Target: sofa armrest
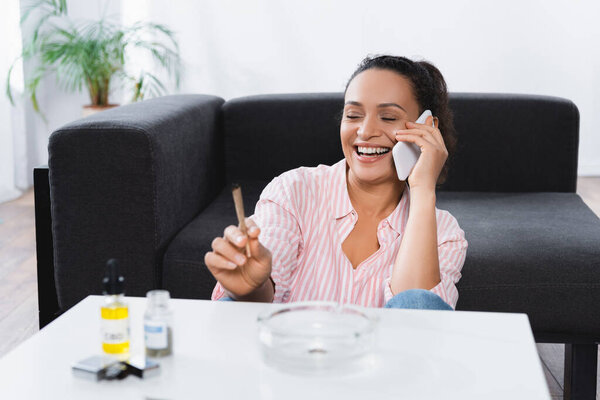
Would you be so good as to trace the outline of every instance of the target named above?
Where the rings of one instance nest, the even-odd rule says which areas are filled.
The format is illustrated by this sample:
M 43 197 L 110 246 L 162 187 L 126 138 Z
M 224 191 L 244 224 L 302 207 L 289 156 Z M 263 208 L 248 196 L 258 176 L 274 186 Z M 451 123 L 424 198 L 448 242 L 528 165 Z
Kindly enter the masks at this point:
M 205 95 L 178 95 L 154 99 L 117 108 L 65 125 L 51 135 L 49 143 L 50 184 L 55 275 L 59 305 L 63 311 L 90 294 L 100 293 L 107 258 L 118 258 L 121 262 L 121 271 L 126 280 L 125 289 L 128 295 L 143 296 L 147 290 L 161 287 L 163 253 L 173 236 L 214 198 L 223 184 L 223 147 L 221 129 L 221 107 L 224 100 L 218 97 Z

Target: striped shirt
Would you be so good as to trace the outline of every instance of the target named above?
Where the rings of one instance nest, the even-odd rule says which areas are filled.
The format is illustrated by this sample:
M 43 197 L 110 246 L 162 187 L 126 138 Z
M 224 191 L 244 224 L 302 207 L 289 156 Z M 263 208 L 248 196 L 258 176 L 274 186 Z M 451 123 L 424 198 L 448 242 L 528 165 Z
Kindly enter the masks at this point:
M 390 279 L 394 263 L 408 219 L 410 193 L 407 185 L 400 201 L 392 213 L 381 221 L 377 228 L 378 250 L 354 268 L 342 249 L 342 244 L 358 220 L 358 216 L 351 203 L 347 188 L 345 158 L 332 166 L 303 167 L 288 171 L 272 180 L 263 191 L 257 204 L 252 219 L 261 229 L 259 240 L 272 254 L 272 278 L 276 285 L 274 302 L 290 302 L 316 300 L 355 304 L 370 307 L 382 307 L 393 295 L 390 288 Z M 455 218 L 448 211 L 436 209 L 439 263 L 441 282 L 431 290 L 455 309 L 458 293 L 455 284 L 459 281 L 467 250 L 467 241 Z M 223 288 L 218 282 L 212 294 L 213 301 L 226 296 Z

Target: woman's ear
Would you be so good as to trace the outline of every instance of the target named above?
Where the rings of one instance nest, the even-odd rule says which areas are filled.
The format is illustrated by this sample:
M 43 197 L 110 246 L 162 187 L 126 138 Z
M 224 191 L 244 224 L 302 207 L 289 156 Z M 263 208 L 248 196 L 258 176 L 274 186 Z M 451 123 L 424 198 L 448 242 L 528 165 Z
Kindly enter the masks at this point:
M 438 128 L 439 126 L 439 119 L 437 117 L 433 117 L 433 120 L 435 128 Z

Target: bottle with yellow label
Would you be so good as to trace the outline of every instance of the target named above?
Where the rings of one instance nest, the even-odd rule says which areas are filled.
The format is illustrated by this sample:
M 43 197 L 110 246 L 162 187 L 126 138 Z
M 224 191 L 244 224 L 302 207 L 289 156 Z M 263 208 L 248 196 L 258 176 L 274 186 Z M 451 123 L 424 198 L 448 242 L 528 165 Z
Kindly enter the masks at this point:
M 106 274 L 103 280 L 104 294 L 104 303 L 101 308 L 101 327 L 102 347 L 104 352 L 123 360 L 127 359 L 129 355 L 130 341 L 129 318 L 128 307 L 124 299 L 124 278 L 119 274 L 118 261 L 114 259 L 110 259 L 107 263 L 107 267 Z

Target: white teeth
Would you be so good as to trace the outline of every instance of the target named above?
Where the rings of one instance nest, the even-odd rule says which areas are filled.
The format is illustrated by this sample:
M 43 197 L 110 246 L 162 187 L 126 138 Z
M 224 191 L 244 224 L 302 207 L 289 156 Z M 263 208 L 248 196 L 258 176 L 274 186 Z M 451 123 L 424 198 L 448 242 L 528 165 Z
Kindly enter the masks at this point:
M 358 148 L 358 152 L 364 154 L 381 154 L 389 152 L 390 148 L 379 148 L 367 147 L 363 147 L 359 146 Z

